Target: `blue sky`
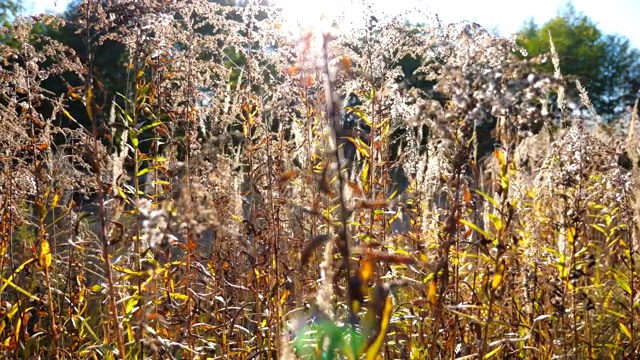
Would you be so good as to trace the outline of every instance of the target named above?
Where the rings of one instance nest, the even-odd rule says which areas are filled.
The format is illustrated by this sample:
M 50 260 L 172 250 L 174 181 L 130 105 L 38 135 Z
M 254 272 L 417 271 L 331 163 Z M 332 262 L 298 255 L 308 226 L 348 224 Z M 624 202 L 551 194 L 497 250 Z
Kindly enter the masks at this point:
M 488 29 L 496 29 L 503 35 L 509 35 L 518 30 L 525 20 L 532 17 L 539 26 L 556 15 L 559 8 L 564 7 L 566 0 L 537 0 L 533 1 L 513 0 L 450 0 L 446 1 L 438 0 L 434 1 L 418 0 L 373 0 L 375 7 L 389 13 L 401 12 L 407 9 L 418 8 L 438 14 L 444 22 L 456 22 L 464 20 L 477 22 Z M 591 18 L 605 34 L 619 34 L 628 37 L 636 48 L 640 48 L 640 26 L 637 21 L 640 17 L 640 0 L 572 0 L 575 8 Z M 314 4 L 328 4 L 333 3 L 340 7 L 349 1 L 343 0 L 275 0 L 289 10 L 290 17 L 308 17 Z M 24 0 L 29 13 L 36 13 L 48 11 L 62 12 L 70 0 Z

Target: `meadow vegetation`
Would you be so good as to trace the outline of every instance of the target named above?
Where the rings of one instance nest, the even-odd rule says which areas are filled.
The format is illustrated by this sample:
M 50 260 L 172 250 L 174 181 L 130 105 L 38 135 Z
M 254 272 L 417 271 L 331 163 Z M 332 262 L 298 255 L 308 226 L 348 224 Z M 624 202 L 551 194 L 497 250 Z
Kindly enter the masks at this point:
M 604 126 L 581 82 L 564 78 L 551 37 L 550 54 L 524 57 L 515 41 L 491 34 L 475 23 L 444 24 L 437 19 L 418 26 L 368 13 L 361 27 L 344 33 L 329 25 L 300 39 L 289 36 L 277 10 L 251 2 L 240 8 L 200 0 L 184 1 L 82 1 L 72 23 L 49 15 L 21 18 L 2 29 L 0 53 L 0 350 L 3 358 L 48 359 L 553 359 L 634 359 L 640 347 L 639 217 L 638 106 Z M 56 39 L 56 30 L 69 25 L 82 52 Z M 343 126 L 347 114 L 367 124 L 367 134 Z M 105 62 L 104 46 L 120 45 L 124 55 Z M 538 72 L 544 62 L 552 62 L 554 73 Z M 350 93 L 360 102 L 344 107 Z M 121 82 L 105 76 L 105 65 Z M 345 158 L 347 144 L 356 152 Z M 568 100 L 581 105 L 569 109 Z

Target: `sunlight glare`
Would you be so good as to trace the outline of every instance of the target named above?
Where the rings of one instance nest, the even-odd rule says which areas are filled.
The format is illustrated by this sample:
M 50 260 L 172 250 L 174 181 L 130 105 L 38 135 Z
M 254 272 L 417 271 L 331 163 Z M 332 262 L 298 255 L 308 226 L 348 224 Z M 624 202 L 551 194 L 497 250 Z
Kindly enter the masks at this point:
M 343 30 L 350 24 L 352 26 L 359 22 L 363 22 L 363 11 L 351 0 L 325 0 L 311 1 L 289 0 L 275 0 L 276 7 L 282 9 L 282 15 L 285 21 L 286 28 L 294 34 L 299 34 L 308 31 L 312 31 L 316 33 L 320 31 L 328 31 L 327 27 L 332 24 L 336 24 Z

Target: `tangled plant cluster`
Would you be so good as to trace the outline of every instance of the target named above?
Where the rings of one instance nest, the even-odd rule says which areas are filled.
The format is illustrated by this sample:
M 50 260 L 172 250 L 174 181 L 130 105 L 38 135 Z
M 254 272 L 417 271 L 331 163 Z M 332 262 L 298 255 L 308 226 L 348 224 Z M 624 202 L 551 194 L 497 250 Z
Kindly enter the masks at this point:
M 284 33 L 277 10 L 251 2 L 240 8 L 202 1 L 179 2 L 122 0 L 106 2 L 85 1 L 66 22 L 52 17 L 23 18 L 2 32 L 0 155 L 1 349 L 6 358 L 347 358 L 548 358 L 566 356 L 585 358 L 632 358 L 637 348 L 638 297 L 636 171 L 619 166 L 621 139 L 604 139 L 582 121 L 594 113 L 569 114 L 561 96 L 567 85 L 559 74 L 537 74 L 531 70 L 540 59 L 517 60 L 513 41 L 490 34 L 475 23 L 444 25 L 436 19 L 422 27 L 368 14 L 365 26 L 347 34 L 311 34 L 296 42 Z M 106 48 L 123 51 L 110 71 L 99 67 Z M 80 47 L 54 40 L 59 29 L 71 29 Z M 633 125 L 626 141 L 628 157 L 638 163 Z M 346 115 L 364 124 L 357 132 L 345 125 Z M 347 158 L 346 144 L 355 150 Z M 591 108 L 583 91 L 584 108 Z

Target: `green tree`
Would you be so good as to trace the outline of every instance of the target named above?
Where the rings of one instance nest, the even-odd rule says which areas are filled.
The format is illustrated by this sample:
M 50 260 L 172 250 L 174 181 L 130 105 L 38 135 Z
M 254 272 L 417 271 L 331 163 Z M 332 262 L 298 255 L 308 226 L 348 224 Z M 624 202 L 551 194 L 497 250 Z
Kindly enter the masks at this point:
M 622 111 L 624 106 L 628 106 L 633 104 L 638 96 L 640 88 L 640 53 L 637 49 L 633 49 L 630 44 L 629 40 L 623 37 L 614 35 L 608 35 L 603 39 L 605 50 L 605 58 L 601 66 L 601 76 L 603 81 L 599 85 L 602 91 L 602 97 L 598 100 L 604 114 L 616 114 Z
M 9 27 L 15 18 L 20 12 L 23 8 L 22 3 L 17 0 L 0 0 L 0 26 L 5 28 Z M 16 42 L 15 38 L 9 33 L 4 33 L 0 35 L 0 44 L 5 44 L 11 46 L 15 46 Z
M 550 53 L 549 32 L 552 38 L 560 59 L 560 65 L 563 75 L 577 78 L 586 88 L 597 112 L 606 119 L 619 114 L 627 106 L 635 100 L 639 89 L 637 85 L 638 67 L 638 50 L 631 48 L 628 38 L 618 35 L 604 35 L 592 20 L 575 9 L 570 1 L 557 16 L 540 27 L 531 19 L 523 25 L 518 34 L 518 44 L 527 50 L 529 57 Z M 548 61 L 541 65 L 539 70 L 553 74 L 553 64 Z M 570 88 L 569 96 L 577 97 L 577 90 Z
M 4 26 L 8 26 L 10 23 L 20 11 L 23 8 L 20 1 L 12 0 L 0 0 L 0 23 Z

